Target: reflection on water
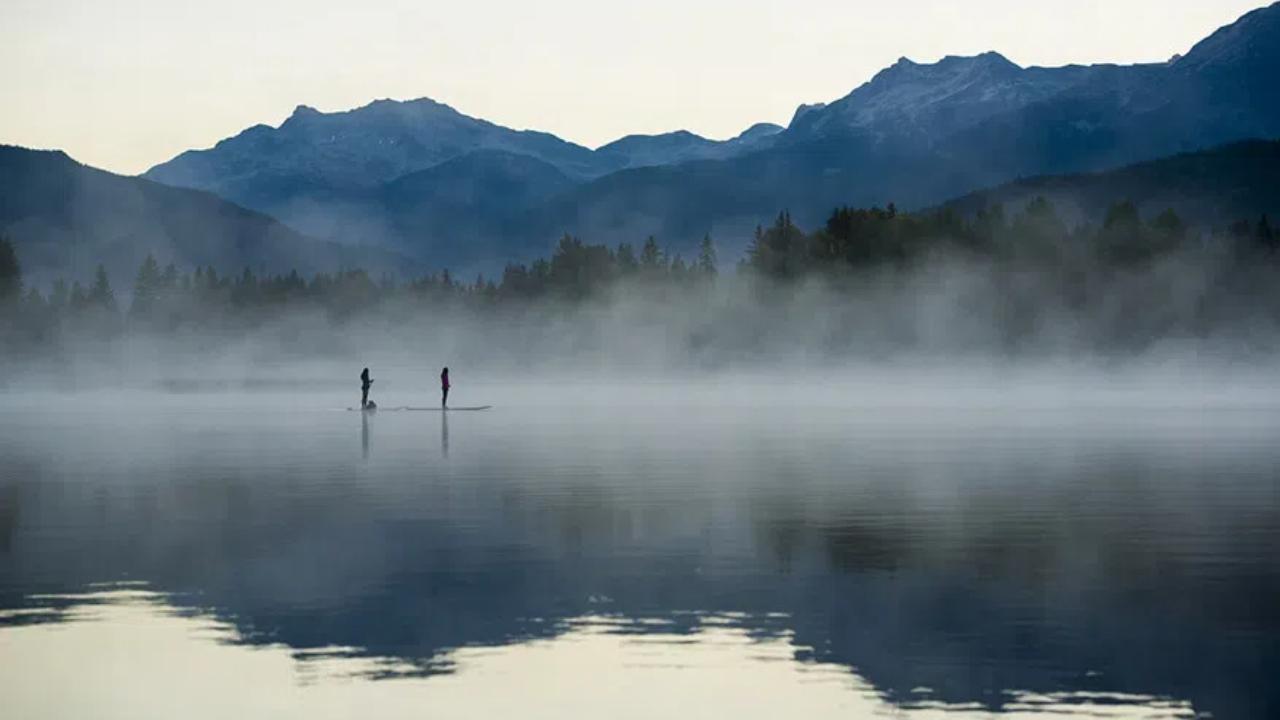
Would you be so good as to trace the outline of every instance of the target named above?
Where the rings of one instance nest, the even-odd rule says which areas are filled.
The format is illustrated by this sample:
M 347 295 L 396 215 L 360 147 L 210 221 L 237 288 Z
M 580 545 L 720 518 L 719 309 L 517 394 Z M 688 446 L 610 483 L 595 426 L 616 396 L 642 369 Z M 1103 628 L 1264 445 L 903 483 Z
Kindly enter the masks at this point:
M 337 399 L 159 398 L 122 419 L 117 407 L 61 399 L 0 406 L 0 694 L 21 699 L 22 717 L 186 716 L 191 714 L 306 717 L 415 714 L 484 716 L 546 708 L 545 715 L 688 716 L 1039 714 L 1274 717 L 1280 707 L 1280 567 L 1279 414 L 1262 409 L 948 411 L 662 407 L 590 408 L 531 406 L 462 414 L 330 412 Z
M 361 412 L 361 433 L 362 457 L 365 461 L 369 459 L 370 447 L 369 412 Z
M 838 664 L 796 660 L 812 650 L 798 647 L 789 633 L 757 638 L 748 631 L 749 617 L 697 614 L 695 633 L 671 633 L 666 622 L 598 615 L 567 619 L 555 638 L 499 647 L 461 647 L 438 659 L 439 673 L 423 676 L 397 658 L 371 658 L 345 646 L 298 650 L 281 643 L 246 642 L 234 624 L 171 606 L 164 595 L 138 589 L 104 590 L 90 594 L 39 599 L 66 602 L 60 613 L 65 626 L 30 626 L 7 632 L 0 662 L 0 685 L 8 710 L 18 717 L 201 717 L 256 716 L 318 718 L 374 713 L 380 717 L 419 717 L 428 706 L 432 717 L 512 717 L 535 713 L 548 717 L 869 717 L 986 716 L 980 703 L 952 704 L 932 699 L 929 687 L 914 687 L 911 701 L 894 705 L 855 671 Z M 1010 716 L 1045 713 L 1131 718 L 1183 718 L 1196 716 L 1186 701 L 1121 693 L 1008 691 L 1003 706 Z M 0 618 L 14 620 L 28 611 L 9 611 Z M 397 682 L 366 682 L 389 677 Z

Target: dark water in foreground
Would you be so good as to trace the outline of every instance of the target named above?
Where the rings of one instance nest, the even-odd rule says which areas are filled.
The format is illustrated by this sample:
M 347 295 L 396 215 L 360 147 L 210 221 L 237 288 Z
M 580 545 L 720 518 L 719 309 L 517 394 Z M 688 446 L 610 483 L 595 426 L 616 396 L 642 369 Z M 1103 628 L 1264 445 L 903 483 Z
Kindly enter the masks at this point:
M 708 407 L 694 403 L 574 406 L 571 389 L 556 406 L 518 403 L 483 413 L 346 413 L 349 398 L 167 396 L 128 406 L 113 398 L 6 398 L 0 404 L 0 671 L 3 717 L 804 717 L 1033 715 L 1259 718 L 1280 716 L 1280 411 L 1223 407 L 1004 408 Z

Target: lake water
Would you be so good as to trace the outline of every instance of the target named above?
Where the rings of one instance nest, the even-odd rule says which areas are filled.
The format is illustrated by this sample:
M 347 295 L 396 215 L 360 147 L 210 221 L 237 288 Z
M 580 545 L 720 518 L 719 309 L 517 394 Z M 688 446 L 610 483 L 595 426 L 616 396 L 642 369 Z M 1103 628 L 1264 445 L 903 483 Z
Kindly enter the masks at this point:
M 766 385 L 711 401 L 692 388 L 633 388 L 615 398 L 597 388 L 570 386 L 538 393 L 456 391 L 458 404 L 495 404 L 487 413 L 345 412 L 351 393 L 3 396 L 0 406 L 0 713 L 7 718 L 435 717 L 959 717 L 1001 715 L 1264 718 L 1280 715 L 1280 411 L 1265 402 L 1130 403 L 1118 394 L 1103 402 L 993 404 L 886 402 L 873 406 L 818 389 L 802 402 L 768 402 L 777 389 Z

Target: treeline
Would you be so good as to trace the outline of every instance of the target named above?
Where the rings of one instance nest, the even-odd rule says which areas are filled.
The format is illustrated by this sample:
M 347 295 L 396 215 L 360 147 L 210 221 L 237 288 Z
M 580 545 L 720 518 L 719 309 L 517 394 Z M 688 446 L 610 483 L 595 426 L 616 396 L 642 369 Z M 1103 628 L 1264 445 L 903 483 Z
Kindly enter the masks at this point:
M 523 305 L 546 299 L 577 304 L 627 279 L 658 291 L 706 287 L 717 275 L 716 249 L 709 236 L 702 241 L 697 258 L 689 262 L 660 248 L 652 236 L 638 250 L 626 243 L 614 248 L 584 243 L 568 234 L 560 240 L 550 257 L 527 264 L 509 264 L 497 281 L 480 276 L 469 282 L 456 279 L 448 269 L 402 282 L 387 274 L 377 278 L 358 268 L 304 278 L 297 273 L 260 275 L 247 268 L 235 274 L 221 274 L 212 266 L 183 271 L 171 262 L 163 266 L 149 254 L 136 272 L 127 303 L 119 300 L 104 267 L 99 264 L 90 285 L 58 279 L 47 292 L 25 285 L 13 242 L 0 236 L 0 332 L 9 347 L 38 345 L 69 332 L 79 337 L 106 338 L 132 329 L 151 332 L 241 328 L 300 310 L 318 311 L 336 323 L 381 308 L 404 312 L 419 309 L 441 310 L 456 306 L 478 308 Z
M 1158 277 L 1153 268 L 1172 258 L 1189 258 L 1186 272 L 1201 274 L 1199 293 L 1194 319 L 1164 315 L 1159 324 L 1135 325 L 1134 336 L 1149 337 L 1167 331 L 1199 333 L 1237 307 L 1218 298 L 1246 294 L 1250 310 L 1280 316 L 1280 294 L 1271 281 L 1280 256 L 1280 237 L 1266 218 L 1238 223 L 1213 233 L 1193 231 L 1171 209 L 1145 219 L 1131 202 L 1117 203 L 1095 223 L 1068 225 L 1051 202 L 1039 197 L 1013 214 L 994 206 L 967 218 L 950 211 L 910 214 L 894 208 L 836 209 L 821 228 L 805 232 L 784 211 L 769 227 L 759 227 L 737 268 L 739 276 L 769 280 L 753 286 L 784 290 L 790 283 L 815 281 L 855 290 L 869 273 L 905 275 L 931 261 L 960 261 L 985 268 L 984 282 L 1000 295 L 992 320 L 1009 338 L 1023 337 L 1050 305 L 1087 316 L 1093 307 L 1138 305 L 1177 292 L 1168 273 Z M 45 291 L 25 284 L 14 244 L 0 237 L 0 337 L 8 348 L 38 348 L 64 337 L 109 338 L 131 330 L 155 333 L 237 331 L 299 311 L 313 311 L 338 324 L 376 310 L 401 318 L 464 308 L 581 307 L 621 286 L 645 290 L 677 312 L 690 295 L 715 288 L 719 263 L 713 239 L 705 237 L 691 261 L 664 251 L 652 237 L 638 247 L 593 245 L 566 234 L 547 258 L 507 266 L 499 278 L 459 281 L 447 270 L 406 281 L 354 269 L 304 278 L 297 273 L 258 275 L 247 269 L 228 275 L 210 267 L 187 270 L 147 257 L 137 271 L 126 302 L 121 302 L 101 265 L 88 285 L 60 279 Z M 1138 291 L 1115 280 L 1145 275 L 1158 278 Z M 829 302 L 858 303 L 861 296 L 852 291 Z M 1117 324 L 1109 334 L 1122 339 L 1131 327 Z
M 1171 208 L 1145 220 L 1131 201 L 1114 204 L 1099 223 L 1068 226 L 1052 203 L 1040 196 L 1011 218 L 1001 206 L 989 207 L 966 219 L 951 210 L 919 215 L 898 213 L 895 207 L 863 209 L 841 208 L 834 211 L 822 228 L 807 234 L 793 223 L 788 213 L 781 213 L 771 227 L 757 229 L 744 264 L 761 275 L 784 280 L 820 275 L 839 276 L 870 268 L 905 267 L 942 253 L 990 262 L 1094 271 L 1136 270 L 1193 246 L 1208 248 L 1245 262 L 1276 255 L 1280 248 L 1280 237 L 1265 216 L 1255 223 L 1240 221 L 1227 228 L 1225 233 L 1195 234 Z
M 785 288 L 797 282 L 819 283 L 869 310 L 852 321 L 895 348 L 1009 353 L 1108 352 L 1135 353 L 1161 345 L 1185 347 L 1209 341 L 1214 351 L 1265 356 L 1280 351 L 1280 238 L 1267 216 L 1211 231 L 1192 229 L 1171 209 L 1144 218 L 1132 202 L 1118 202 L 1094 221 L 1070 224 L 1050 201 L 1037 197 L 1014 214 L 994 205 L 966 218 L 947 210 L 924 214 L 900 214 L 894 208 L 836 209 L 822 228 L 805 233 L 783 212 L 770 227 L 758 229 L 744 263 L 755 275 L 775 279 L 771 303 L 785 302 Z M 829 337 L 856 337 L 860 332 L 835 321 Z

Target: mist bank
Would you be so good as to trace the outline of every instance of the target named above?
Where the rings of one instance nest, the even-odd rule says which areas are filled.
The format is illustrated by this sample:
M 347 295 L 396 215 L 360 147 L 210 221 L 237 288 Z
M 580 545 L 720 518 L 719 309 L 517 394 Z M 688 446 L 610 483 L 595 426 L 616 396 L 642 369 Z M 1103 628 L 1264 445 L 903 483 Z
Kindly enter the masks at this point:
M 1239 222 L 1215 232 L 1192 232 L 1172 210 L 1144 219 L 1130 203 L 1117 203 L 1095 224 L 1066 225 L 1050 202 L 1039 197 L 1008 218 L 998 206 L 965 218 L 951 211 L 910 215 L 889 208 L 837 209 L 822 228 L 805 232 L 784 212 L 770 227 L 757 229 L 745 256 L 726 270 L 709 236 L 691 261 L 664 252 L 653 237 L 640 246 L 605 247 L 565 236 L 548 259 L 507 267 L 500 279 L 459 282 L 446 271 L 405 283 L 355 270 L 334 274 L 256 276 L 248 270 L 229 276 L 209 267 L 187 271 L 145 260 L 126 303 L 102 270 L 88 287 L 57 282 L 47 291 L 22 285 L 21 266 L 9 243 L 0 244 L 6 381 L 60 384 L 157 384 L 263 378 L 304 383 L 307 365 L 327 368 L 461 366 L 472 372 L 502 376 L 531 371 L 563 377 L 658 376 L 728 372 L 788 374 L 799 368 L 840 370 L 869 363 L 923 366 L 1230 364 L 1267 368 L 1280 350 L 1280 242 L 1267 219 Z

